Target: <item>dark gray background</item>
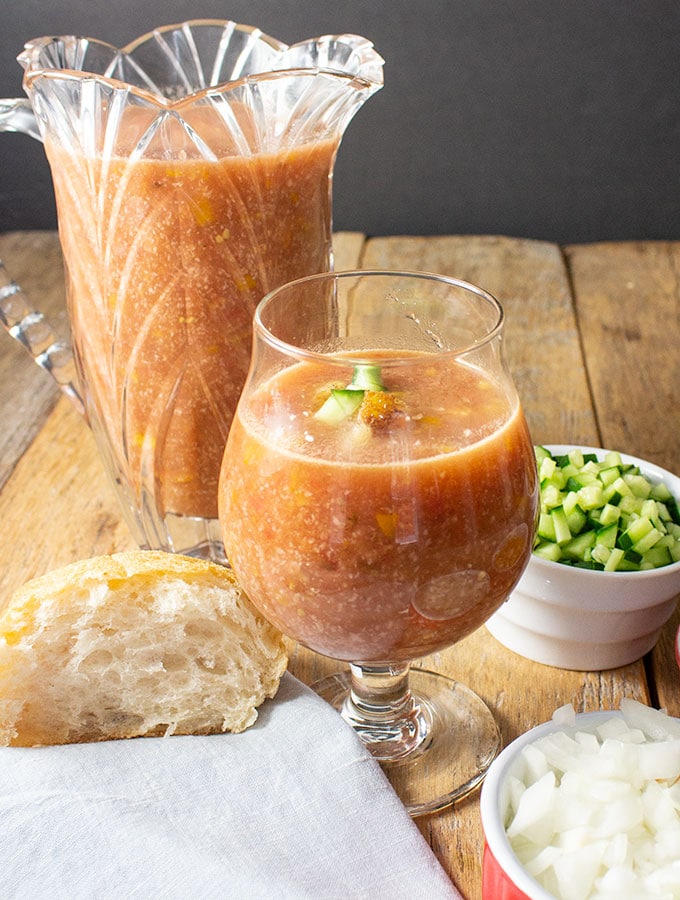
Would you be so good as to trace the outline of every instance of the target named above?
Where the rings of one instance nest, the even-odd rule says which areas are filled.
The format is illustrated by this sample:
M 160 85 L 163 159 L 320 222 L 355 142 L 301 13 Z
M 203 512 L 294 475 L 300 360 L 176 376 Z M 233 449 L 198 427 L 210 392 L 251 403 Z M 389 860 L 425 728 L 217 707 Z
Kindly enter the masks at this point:
M 679 191 L 680 153 L 680 1 L 676 0 L 340 0 L 201 0 L 22 0 L 4 8 L 0 33 L 0 97 L 21 95 L 21 69 L 14 59 L 27 39 L 48 34 L 79 34 L 123 44 L 153 27 L 195 18 L 228 18 L 256 26 L 289 43 L 326 33 L 354 32 L 371 39 L 386 61 L 384 89 L 370 100 L 351 123 L 341 146 L 335 172 L 334 227 L 376 234 L 490 233 L 572 242 L 629 239 L 680 239 Z M 0 139 L 0 230 L 54 227 L 56 222 L 50 177 L 41 146 L 23 135 L 1 134 Z

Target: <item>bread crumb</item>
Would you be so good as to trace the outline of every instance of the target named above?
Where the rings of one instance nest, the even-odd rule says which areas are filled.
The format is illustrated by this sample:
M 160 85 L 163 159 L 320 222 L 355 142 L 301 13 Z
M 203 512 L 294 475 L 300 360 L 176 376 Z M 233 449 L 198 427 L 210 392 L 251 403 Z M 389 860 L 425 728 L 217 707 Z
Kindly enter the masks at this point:
M 359 421 L 376 431 L 382 431 L 394 426 L 400 420 L 405 421 L 406 417 L 404 402 L 399 396 L 393 393 L 382 391 L 374 391 L 366 390 L 358 412 Z

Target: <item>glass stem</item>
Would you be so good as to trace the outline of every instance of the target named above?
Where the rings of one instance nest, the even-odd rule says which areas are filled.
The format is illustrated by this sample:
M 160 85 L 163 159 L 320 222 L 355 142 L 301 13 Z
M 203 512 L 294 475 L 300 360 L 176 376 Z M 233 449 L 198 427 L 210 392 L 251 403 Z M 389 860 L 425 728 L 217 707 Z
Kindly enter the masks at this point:
M 342 709 L 343 718 L 352 726 L 373 755 L 380 760 L 395 760 L 426 747 L 431 730 L 432 718 L 429 706 L 420 698 L 414 698 L 409 687 L 409 664 L 385 666 L 350 665 L 351 687 Z

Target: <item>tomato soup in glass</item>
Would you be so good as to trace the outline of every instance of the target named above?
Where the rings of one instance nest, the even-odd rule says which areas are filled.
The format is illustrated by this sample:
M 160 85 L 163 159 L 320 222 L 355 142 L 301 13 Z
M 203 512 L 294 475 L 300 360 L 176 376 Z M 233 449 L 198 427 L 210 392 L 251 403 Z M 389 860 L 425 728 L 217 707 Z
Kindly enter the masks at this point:
M 381 365 L 386 393 L 367 392 L 357 412 L 337 422 L 326 422 L 317 412 L 337 382 L 337 368 L 318 361 L 301 361 L 273 375 L 242 400 L 233 423 L 220 486 L 220 515 L 227 554 L 247 593 L 267 618 L 289 636 L 317 652 L 341 660 L 366 663 L 409 661 L 450 645 L 479 627 L 506 598 L 526 564 L 533 536 L 537 485 L 531 440 L 517 398 L 479 368 L 452 357 L 412 353 L 412 365 L 391 365 L 397 354 L 383 350 L 370 354 Z

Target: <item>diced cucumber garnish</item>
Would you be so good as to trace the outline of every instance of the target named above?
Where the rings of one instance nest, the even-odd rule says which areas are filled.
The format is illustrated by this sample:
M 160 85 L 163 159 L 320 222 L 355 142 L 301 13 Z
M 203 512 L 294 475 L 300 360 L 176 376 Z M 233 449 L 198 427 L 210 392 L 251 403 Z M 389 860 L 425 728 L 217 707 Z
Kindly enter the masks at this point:
M 551 512 L 551 516 L 555 533 L 555 542 L 558 544 L 563 544 L 569 541 L 573 535 L 563 506 L 554 508 Z
M 579 534 L 585 527 L 587 519 L 586 514 L 577 503 L 572 510 L 568 513 L 565 512 L 570 533 L 573 534 Z
M 334 424 L 339 422 L 351 415 L 357 410 L 361 403 L 363 398 L 363 391 L 351 389 L 332 389 L 330 395 L 317 412 L 315 417 L 330 424 Z
M 592 551 L 595 546 L 595 532 L 590 531 L 579 534 L 565 543 L 562 547 L 563 556 L 578 561 L 590 561 L 592 557 Z
M 624 552 L 621 548 L 614 547 L 609 552 L 608 558 L 604 565 L 604 571 L 616 571 L 622 563 L 624 558 Z
M 533 553 L 542 558 L 579 567 L 609 571 L 630 571 L 656 568 L 680 561 L 680 505 L 665 484 L 652 482 L 636 466 L 623 462 L 619 453 L 609 451 L 601 461 L 594 454 L 575 449 L 566 454 L 552 454 L 547 448 L 536 446 L 535 452 L 540 484 L 540 507 Z
M 537 534 L 540 539 L 556 543 L 555 526 L 553 520 L 552 515 L 546 512 L 541 512 L 539 515 L 539 519 L 537 529 Z
M 615 549 L 619 531 L 617 525 L 615 524 L 608 525 L 600 529 L 595 532 L 596 544 L 610 550 Z
M 625 550 L 633 546 L 649 532 L 653 527 L 649 519 L 641 517 L 632 521 L 627 529 L 620 535 L 620 546 Z
M 533 551 L 535 555 L 556 562 L 561 561 L 561 549 L 558 544 L 550 542 L 544 542 L 536 545 Z
M 386 390 L 382 380 L 382 374 L 381 367 L 372 365 L 361 364 L 354 367 L 352 382 L 348 386 L 348 390 L 368 390 L 380 392 Z
M 364 364 L 359 364 L 354 367 L 352 380 L 346 388 L 338 389 L 332 389 L 329 396 L 315 414 L 316 419 L 332 424 L 336 424 L 348 417 L 358 410 L 366 391 L 374 391 L 381 392 L 385 390 L 382 378 L 381 367 Z

